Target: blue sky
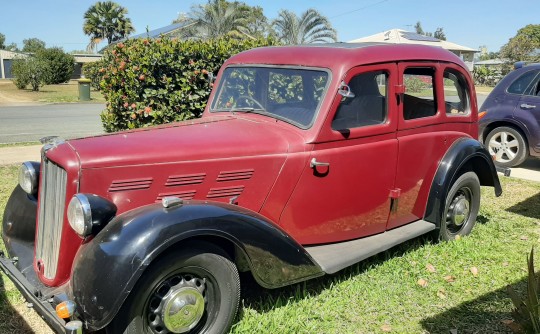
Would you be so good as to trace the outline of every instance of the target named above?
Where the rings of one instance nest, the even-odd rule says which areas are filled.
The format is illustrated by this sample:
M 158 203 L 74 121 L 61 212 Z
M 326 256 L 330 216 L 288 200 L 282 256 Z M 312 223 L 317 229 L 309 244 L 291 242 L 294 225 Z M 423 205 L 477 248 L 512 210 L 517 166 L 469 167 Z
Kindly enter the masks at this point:
M 415 23 L 420 20 L 425 31 L 434 31 L 438 27 L 442 27 L 449 41 L 476 49 L 481 45 L 486 45 L 489 51 L 498 51 L 502 45 L 515 35 L 518 29 L 528 24 L 539 24 L 538 8 L 540 4 L 537 0 L 494 1 L 480 0 L 455 0 L 451 1 L 417 0 L 369 0 L 365 1 L 279 0 L 263 1 L 245 0 L 246 4 L 263 6 L 265 15 L 270 19 L 275 18 L 280 9 L 287 9 L 299 14 L 308 8 L 314 8 L 328 17 L 336 30 L 340 41 L 346 41 L 370 35 L 394 28 L 412 30 Z M 0 33 L 5 34 L 7 43 L 16 42 L 21 49 L 23 39 L 35 37 L 45 41 L 48 47 L 60 46 L 66 51 L 85 49 L 89 39 L 82 31 L 84 12 L 97 1 L 91 0 L 18 0 L 14 1 L 2 1 L 0 27 Z M 188 12 L 193 4 L 205 4 L 207 0 L 131 0 L 117 0 L 117 2 L 128 9 L 128 16 L 132 21 L 137 33 L 144 33 L 148 26 L 150 30 L 169 25 L 182 12 Z

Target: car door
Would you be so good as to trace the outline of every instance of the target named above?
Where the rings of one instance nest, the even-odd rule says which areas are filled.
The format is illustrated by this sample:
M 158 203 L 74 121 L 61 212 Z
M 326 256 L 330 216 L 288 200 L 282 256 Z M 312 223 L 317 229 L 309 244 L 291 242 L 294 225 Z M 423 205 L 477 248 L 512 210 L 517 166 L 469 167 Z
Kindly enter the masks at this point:
M 321 131 L 329 135 L 326 140 L 314 143 L 309 161 L 295 189 L 280 218 L 280 224 L 287 227 L 287 231 L 302 244 L 317 244 L 344 241 L 383 232 L 386 226 L 390 209 L 390 195 L 394 182 L 397 158 L 396 121 L 396 105 L 395 86 L 397 82 L 396 72 L 397 68 L 396 64 L 383 64 L 374 66 L 364 66 L 352 69 L 344 79 L 354 96 L 347 99 L 336 93 L 335 100 Z
M 425 208 L 427 192 L 438 163 L 448 147 L 446 130 L 444 126 L 445 114 L 439 102 L 444 99 L 441 87 L 443 80 L 439 70 L 439 64 L 432 62 L 403 62 L 398 64 L 399 84 L 402 88 L 398 111 L 398 127 L 397 131 L 398 151 L 397 168 L 395 186 L 396 191 L 393 209 L 389 219 L 387 229 L 391 229 L 422 218 Z
M 527 139 L 529 142 L 529 146 L 536 151 L 540 152 L 540 75 L 538 74 L 540 70 L 535 70 L 536 76 L 524 92 L 514 110 L 514 118 L 524 125 L 528 132 Z

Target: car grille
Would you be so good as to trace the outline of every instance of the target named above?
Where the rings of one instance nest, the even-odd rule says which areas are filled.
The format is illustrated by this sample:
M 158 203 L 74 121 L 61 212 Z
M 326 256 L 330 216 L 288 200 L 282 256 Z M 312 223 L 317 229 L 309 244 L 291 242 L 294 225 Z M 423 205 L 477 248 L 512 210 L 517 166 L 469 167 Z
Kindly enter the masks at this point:
M 41 174 L 41 181 L 39 197 L 38 234 L 36 240 L 36 259 L 44 268 L 43 274 L 45 278 L 52 279 L 56 276 L 60 247 L 65 208 L 66 195 L 67 175 L 66 171 L 48 160 L 44 158 Z

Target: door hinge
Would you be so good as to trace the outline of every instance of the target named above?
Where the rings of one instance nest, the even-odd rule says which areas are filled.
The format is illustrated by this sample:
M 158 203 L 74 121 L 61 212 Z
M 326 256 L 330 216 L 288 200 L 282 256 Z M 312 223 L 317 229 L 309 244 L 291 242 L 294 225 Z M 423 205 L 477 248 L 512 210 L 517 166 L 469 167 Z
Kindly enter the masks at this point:
M 396 199 L 400 197 L 401 195 L 401 189 L 399 188 L 394 189 L 390 190 L 390 192 L 389 197 L 393 199 Z
M 401 95 L 405 93 L 405 89 L 406 89 L 405 85 L 395 85 L 395 88 L 396 94 Z

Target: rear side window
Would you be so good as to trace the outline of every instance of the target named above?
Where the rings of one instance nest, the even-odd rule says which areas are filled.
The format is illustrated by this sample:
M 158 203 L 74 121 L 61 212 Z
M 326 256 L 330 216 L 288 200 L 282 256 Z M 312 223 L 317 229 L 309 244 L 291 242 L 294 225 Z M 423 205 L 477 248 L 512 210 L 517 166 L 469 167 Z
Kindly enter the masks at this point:
M 464 76 L 459 72 L 453 69 L 447 69 L 444 73 L 444 87 L 445 105 L 446 113 L 449 115 L 468 115 L 470 112 L 470 98 L 468 92 L 468 85 Z
M 437 113 L 437 105 L 435 97 L 434 77 L 435 71 L 433 68 L 407 68 L 404 72 L 404 76 L 403 80 L 405 85 L 405 92 L 403 96 L 403 116 L 405 120 L 415 119 L 433 116 Z
M 536 76 L 538 72 L 539 71 L 528 71 L 515 80 L 512 84 L 508 87 L 507 92 L 513 94 L 518 94 L 520 95 L 525 94 L 529 87 L 530 90 L 531 83 Z

